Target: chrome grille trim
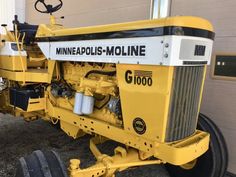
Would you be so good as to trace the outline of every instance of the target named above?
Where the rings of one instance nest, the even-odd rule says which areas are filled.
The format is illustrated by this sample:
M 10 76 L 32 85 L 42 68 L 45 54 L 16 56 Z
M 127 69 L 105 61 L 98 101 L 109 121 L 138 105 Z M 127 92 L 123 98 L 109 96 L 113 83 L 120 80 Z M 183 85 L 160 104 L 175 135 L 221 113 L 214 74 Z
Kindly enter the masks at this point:
M 187 67 L 176 67 L 174 73 L 174 78 L 172 88 L 171 98 L 167 125 L 166 136 L 166 142 L 171 142 L 186 138 L 194 133 L 196 129 L 198 116 L 198 111 L 199 103 L 201 95 L 201 88 L 203 83 L 204 71 L 204 66 L 189 66 Z

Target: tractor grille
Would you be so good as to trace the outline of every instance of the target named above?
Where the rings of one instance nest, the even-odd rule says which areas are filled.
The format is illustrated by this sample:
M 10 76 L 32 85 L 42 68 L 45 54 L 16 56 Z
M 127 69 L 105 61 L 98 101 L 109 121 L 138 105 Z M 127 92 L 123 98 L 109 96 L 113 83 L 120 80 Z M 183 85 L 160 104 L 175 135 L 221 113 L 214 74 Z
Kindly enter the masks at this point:
M 172 89 L 170 106 L 168 118 L 166 137 L 166 142 L 170 142 L 179 140 L 187 137 L 191 135 L 195 132 L 196 127 L 198 118 L 198 108 L 201 95 L 201 89 L 203 81 L 204 71 L 204 66 L 195 66 L 191 67 L 176 67 L 174 73 L 174 79 Z

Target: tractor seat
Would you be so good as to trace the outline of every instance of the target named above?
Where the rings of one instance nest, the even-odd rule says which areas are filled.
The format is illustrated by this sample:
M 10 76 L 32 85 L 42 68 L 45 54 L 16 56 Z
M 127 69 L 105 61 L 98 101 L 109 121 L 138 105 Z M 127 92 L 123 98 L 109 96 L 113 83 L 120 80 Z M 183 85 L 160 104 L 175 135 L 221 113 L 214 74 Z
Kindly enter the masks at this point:
M 13 22 L 14 25 L 17 25 L 17 29 L 21 34 L 21 39 L 25 33 L 24 43 L 27 45 L 29 45 L 35 41 L 35 37 L 37 32 L 38 26 L 39 25 L 31 25 L 27 23 L 20 23 L 18 19 L 18 17 L 16 14 Z
M 25 37 L 24 42 L 27 46 L 28 45 L 33 42 L 34 42 L 36 33 L 37 33 L 38 26 L 36 25 L 32 25 L 25 23 L 18 23 L 17 25 L 18 31 L 21 33 L 22 37 L 25 33 Z

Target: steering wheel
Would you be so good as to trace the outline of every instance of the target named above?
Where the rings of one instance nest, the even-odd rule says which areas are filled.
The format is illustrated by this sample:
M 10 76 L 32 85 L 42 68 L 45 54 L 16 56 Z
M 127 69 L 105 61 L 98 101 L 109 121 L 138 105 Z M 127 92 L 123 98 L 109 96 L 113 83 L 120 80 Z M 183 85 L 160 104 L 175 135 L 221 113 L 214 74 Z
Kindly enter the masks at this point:
M 51 14 L 61 9 L 63 5 L 63 4 L 62 0 L 58 0 L 59 2 L 59 4 L 55 6 L 51 5 L 52 4 L 47 4 L 46 5 L 45 0 L 37 0 L 34 5 L 35 8 L 38 12 L 42 13 L 46 13 Z M 46 10 L 42 10 L 38 8 L 38 4 L 40 3 L 44 5 L 42 6 L 44 6 Z

